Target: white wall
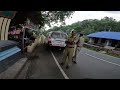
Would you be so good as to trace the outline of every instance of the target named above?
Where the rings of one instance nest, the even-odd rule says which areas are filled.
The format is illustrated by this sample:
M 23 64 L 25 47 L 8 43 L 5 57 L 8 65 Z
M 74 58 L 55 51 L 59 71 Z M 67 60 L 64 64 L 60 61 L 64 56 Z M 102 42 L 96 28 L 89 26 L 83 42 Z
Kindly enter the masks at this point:
M 90 37 L 89 42 L 90 43 L 94 43 L 94 38 Z

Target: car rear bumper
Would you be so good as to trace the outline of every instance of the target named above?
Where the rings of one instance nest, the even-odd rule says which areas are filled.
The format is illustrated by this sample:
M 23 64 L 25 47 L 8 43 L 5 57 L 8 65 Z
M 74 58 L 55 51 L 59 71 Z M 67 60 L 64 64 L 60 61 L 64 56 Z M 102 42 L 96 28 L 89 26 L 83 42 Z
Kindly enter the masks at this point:
M 65 45 L 50 45 L 48 46 L 55 47 L 65 47 Z

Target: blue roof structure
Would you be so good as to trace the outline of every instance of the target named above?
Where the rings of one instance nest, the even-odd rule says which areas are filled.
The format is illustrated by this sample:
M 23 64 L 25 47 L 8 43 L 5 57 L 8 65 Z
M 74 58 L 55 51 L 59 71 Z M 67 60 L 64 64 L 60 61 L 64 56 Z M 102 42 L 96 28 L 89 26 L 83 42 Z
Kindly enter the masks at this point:
M 86 36 L 91 37 L 102 38 L 109 39 L 120 40 L 120 32 L 108 32 L 105 31 L 101 32 L 93 33 Z

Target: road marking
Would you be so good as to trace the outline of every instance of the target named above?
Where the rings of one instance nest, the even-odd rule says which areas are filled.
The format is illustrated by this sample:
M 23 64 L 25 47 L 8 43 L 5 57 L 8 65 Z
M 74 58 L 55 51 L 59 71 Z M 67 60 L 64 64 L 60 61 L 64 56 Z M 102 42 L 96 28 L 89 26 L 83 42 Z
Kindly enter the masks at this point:
M 106 60 L 99 58 L 95 56 L 91 55 L 87 53 L 84 53 L 89 56 L 97 59 L 111 64 L 118 66 L 120 66 L 120 65 Z M 83 53 L 82 52 L 82 54 L 83 54 Z
M 52 52 L 51 50 L 51 53 L 57 65 L 65 79 L 70 79 L 68 77 L 63 70 L 59 64 L 56 58 Z
M 86 49 L 93 52 L 103 55 L 111 57 L 116 59 L 120 59 L 120 58 L 116 57 L 106 54 L 98 52 L 88 49 L 84 47 L 82 48 L 85 49 Z

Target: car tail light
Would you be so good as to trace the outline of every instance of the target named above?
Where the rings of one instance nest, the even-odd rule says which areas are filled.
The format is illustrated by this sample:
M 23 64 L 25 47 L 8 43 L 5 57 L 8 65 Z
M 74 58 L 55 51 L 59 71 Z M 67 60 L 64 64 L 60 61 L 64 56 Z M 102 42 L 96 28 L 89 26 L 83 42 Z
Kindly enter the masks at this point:
M 48 41 L 48 43 L 51 43 L 51 41 Z
M 48 37 L 48 41 L 51 41 L 51 37 Z

